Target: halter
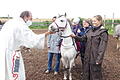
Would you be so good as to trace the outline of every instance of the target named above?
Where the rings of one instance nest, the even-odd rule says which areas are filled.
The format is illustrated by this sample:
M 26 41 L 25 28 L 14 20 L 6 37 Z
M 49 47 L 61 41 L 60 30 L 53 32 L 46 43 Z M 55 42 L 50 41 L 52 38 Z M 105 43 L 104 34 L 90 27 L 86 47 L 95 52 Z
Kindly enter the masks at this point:
M 58 28 L 58 32 L 60 28 L 61 29 L 65 29 L 67 26 L 67 21 L 65 27 L 59 26 L 58 25 L 56 22 L 54 22 Z
M 54 22 L 56 25 L 58 29 L 58 33 L 59 31 L 59 29 L 63 29 L 67 28 L 67 24 L 68 26 L 67 22 L 67 20 L 65 26 L 66 27 L 61 26 L 57 26 L 59 25 L 55 22 Z M 72 40 L 73 44 L 72 44 L 75 48 L 75 50 L 77 50 L 74 42 L 73 37 Z M 71 37 L 69 36 L 61 36 L 59 37 L 66 38 Z M 60 45 L 65 46 L 63 44 Z M 62 41 L 61 42 L 62 44 Z
M 54 22 L 58 28 L 58 32 L 60 28 L 61 29 L 65 29 L 67 26 L 67 21 L 65 27 L 59 26 L 58 25 L 56 22 Z M 67 38 L 70 36 L 61 36 L 59 37 Z

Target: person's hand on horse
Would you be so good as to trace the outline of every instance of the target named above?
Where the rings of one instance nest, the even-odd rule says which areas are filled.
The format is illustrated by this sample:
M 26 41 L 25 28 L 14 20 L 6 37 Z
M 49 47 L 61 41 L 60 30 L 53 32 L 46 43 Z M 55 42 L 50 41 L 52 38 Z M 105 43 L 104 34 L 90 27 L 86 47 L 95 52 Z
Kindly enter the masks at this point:
M 48 47 L 48 51 L 50 48 L 51 47 Z
M 75 37 L 77 36 L 73 34 L 69 35 L 69 36 L 74 38 Z
M 50 34 L 54 34 L 56 32 L 47 31 L 49 32 L 45 32 L 45 36 L 49 35 Z
M 95 63 L 98 65 L 100 63 Z
M 96 65 L 98 65 L 102 63 L 102 61 L 96 61 Z

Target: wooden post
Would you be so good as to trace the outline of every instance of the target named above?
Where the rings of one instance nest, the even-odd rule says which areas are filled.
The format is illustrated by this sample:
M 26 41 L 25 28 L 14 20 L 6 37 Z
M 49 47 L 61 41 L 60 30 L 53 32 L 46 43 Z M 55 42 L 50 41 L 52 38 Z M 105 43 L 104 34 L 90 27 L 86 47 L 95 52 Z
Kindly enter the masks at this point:
M 113 12 L 112 23 L 112 29 L 114 26 L 114 14 Z
M 106 20 L 105 22 L 106 18 L 106 15 L 104 15 L 104 28 L 106 25 Z
M 9 18 L 9 13 L 8 15 L 8 20 Z

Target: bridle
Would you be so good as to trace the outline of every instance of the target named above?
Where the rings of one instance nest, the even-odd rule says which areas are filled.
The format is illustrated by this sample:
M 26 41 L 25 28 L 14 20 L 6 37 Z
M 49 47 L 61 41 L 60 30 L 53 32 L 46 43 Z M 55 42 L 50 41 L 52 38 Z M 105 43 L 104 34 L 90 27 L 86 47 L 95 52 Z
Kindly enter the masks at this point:
M 67 21 L 65 27 L 59 26 L 58 25 L 56 22 L 54 22 L 58 28 L 58 32 L 61 30 L 59 29 L 63 29 L 67 28 Z M 63 38 L 68 38 L 70 36 L 59 36 Z
M 65 26 L 60 26 L 55 22 L 54 22 L 58 29 L 58 31 L 59 33 L 60 29 L 66 29 L 68 24 L 67 25 L 67 20 Z M 69 36 L 62 36 L 62 35 L 59 37 L 66 38 L 71 37 Z M 73 45 L 75 48 L 77 50 L 75 46 L 75 44 L 73 38 L 72 39 Z M 61 45 L 65 46 L 62 44 L 61 44 Z M 61 42 L 62 42 L 62 41 L 61 40 Z
M 54 22 L 56 25 L 58 29 L 58 31 L 61 29 L 65 29 L 67 26 L 67 22 L 66 22 L 65 26 L 60 26 L 55 22 Z

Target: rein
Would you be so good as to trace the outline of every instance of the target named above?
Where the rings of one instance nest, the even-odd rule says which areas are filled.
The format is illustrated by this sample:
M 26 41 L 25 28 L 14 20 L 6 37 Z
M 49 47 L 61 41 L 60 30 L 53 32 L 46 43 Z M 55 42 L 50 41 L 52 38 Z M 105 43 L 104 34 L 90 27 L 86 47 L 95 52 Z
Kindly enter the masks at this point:
M 76 52 L 77 50 L 77 48 L 76 48 L 74 39 L 72 37 L 73 47 L 74 45 Z M 59 37 L 66 38 L 71 37 L 69 36 L 61 36 Z M 62 44 L 61 44 L 61 45 L 65 46 Z
M 71 37 L 69 36 L 61 36 L 59 37 L 66 38 Z

